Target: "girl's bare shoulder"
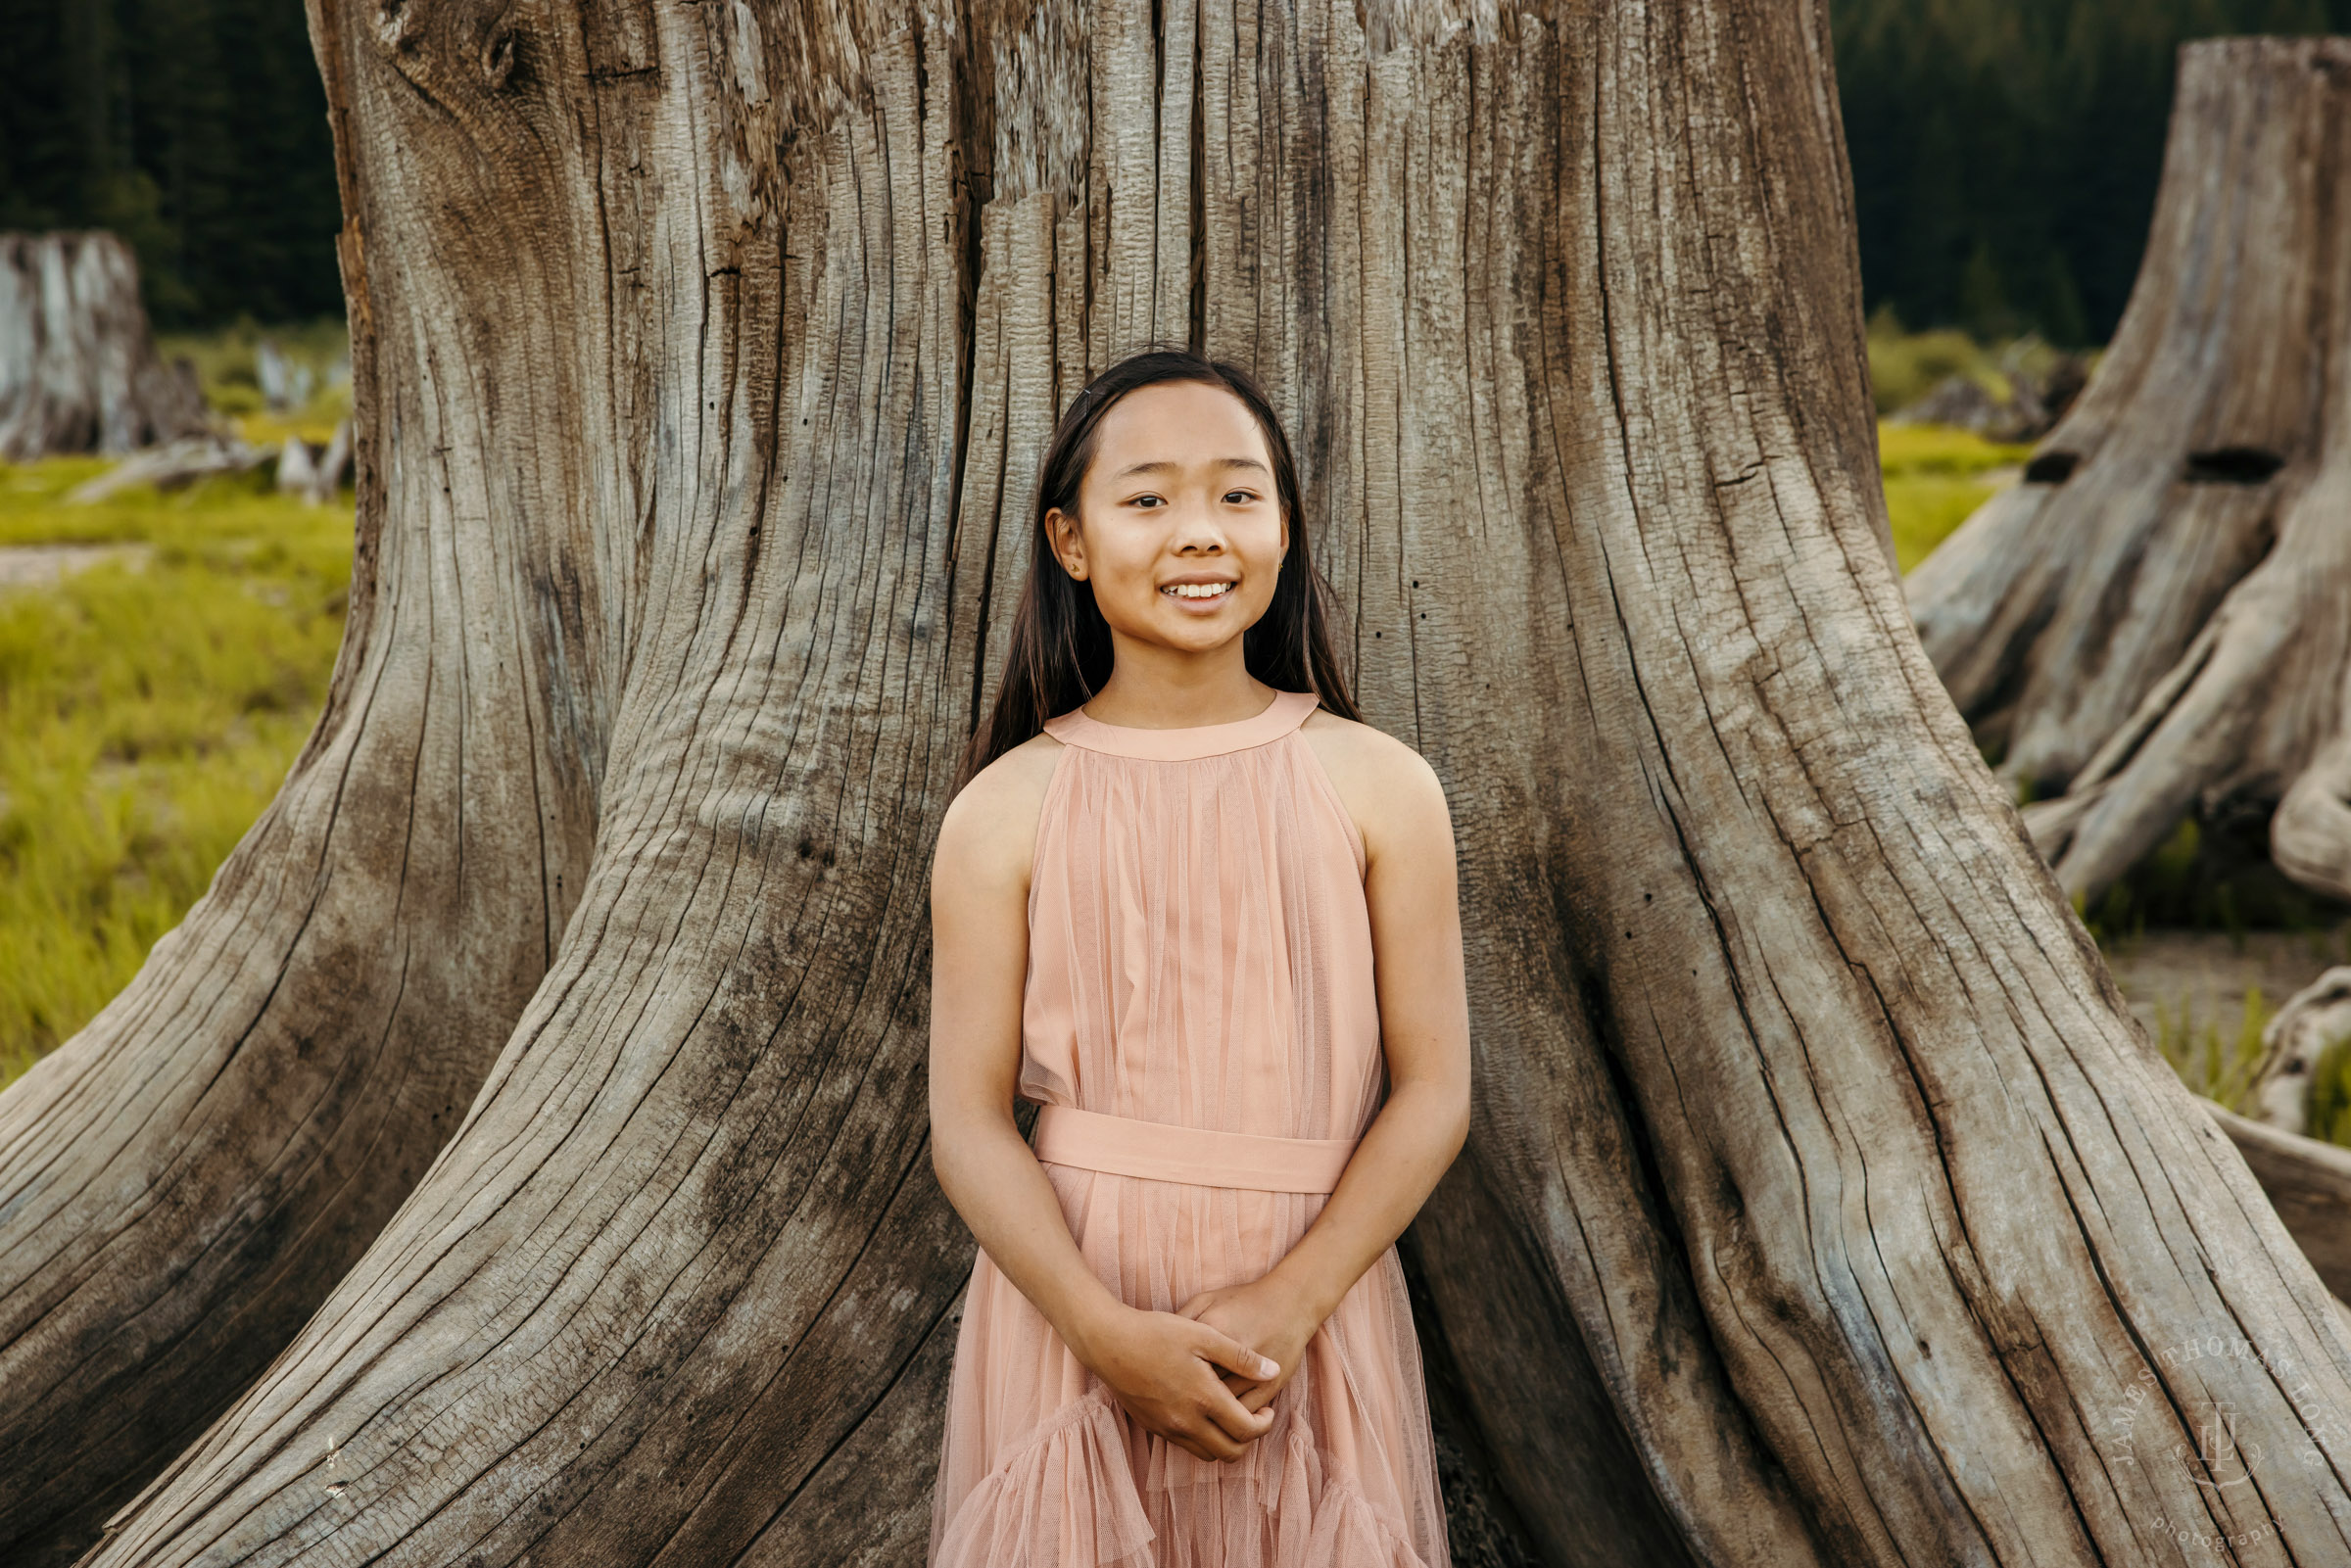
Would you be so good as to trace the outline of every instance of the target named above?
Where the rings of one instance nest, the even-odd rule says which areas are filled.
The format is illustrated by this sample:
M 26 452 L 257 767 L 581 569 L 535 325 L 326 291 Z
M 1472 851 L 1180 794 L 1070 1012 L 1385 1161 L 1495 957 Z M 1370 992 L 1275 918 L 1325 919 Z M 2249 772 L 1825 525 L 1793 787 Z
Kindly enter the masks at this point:
M 935 876 L 941 873 L 985 883 L 1015 882 L 1025 894 L 1042 804 L 1064 744 L 1042 733 L 1010 750 L 975 775 L 951 800 L 941 820 L 934 865 Z
M 1375 728 L 1318 708 L 1309 715 L 1300 729 L 1365 836 L 1367 853 L 1374 859 L 1384 844 L 1424 848 L 1433 833 L 1450 833 L 1450 818 L 1442 783 L 1426 760 L 1409 744 Z

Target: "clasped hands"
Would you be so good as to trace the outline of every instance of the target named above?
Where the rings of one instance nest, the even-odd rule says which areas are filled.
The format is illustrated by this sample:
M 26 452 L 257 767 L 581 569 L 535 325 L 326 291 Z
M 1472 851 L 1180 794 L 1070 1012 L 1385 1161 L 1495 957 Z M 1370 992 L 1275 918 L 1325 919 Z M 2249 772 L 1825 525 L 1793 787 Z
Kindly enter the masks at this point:
M 1117 1305 L 1088 1326 L 1072 1348 L 1139 1423 L 1200 1458 L 1216 1461 L 1237 1458 L 1273 1425 L 1271 1402 L 1292 1378 L 1322 1316 L 1301 1301 L 1300 1293 L 1268 1276 L 1252 1283 L 1198 1293 L 1171 1313 Z

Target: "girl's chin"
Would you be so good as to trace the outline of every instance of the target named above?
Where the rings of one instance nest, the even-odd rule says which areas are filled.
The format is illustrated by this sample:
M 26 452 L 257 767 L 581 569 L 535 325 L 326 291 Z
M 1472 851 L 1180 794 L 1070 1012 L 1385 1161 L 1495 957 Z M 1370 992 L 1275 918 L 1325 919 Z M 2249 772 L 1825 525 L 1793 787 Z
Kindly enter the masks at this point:
M 1238 641 L 1246 629 L 1246 622 L 1238 615 L 1212 616 L 1185 614 L 1175 617 L 1156 617 L 1146 625 L 1115 628 L 1138 641 L 1158 646 L 1173 652 L 1187 654 L 1206 654 L 1227 646 Z

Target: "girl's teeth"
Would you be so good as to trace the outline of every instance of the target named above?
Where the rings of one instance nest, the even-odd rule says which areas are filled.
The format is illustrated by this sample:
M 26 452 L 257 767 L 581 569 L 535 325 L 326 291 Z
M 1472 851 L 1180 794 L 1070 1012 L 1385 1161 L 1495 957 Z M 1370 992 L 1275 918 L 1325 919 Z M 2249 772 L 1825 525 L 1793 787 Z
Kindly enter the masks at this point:
M 1169 590 L 1174 595 L 1193 598 L 1220 596 L 1229 589 L 1229 583 L 1216 585 L 1175 585 Z

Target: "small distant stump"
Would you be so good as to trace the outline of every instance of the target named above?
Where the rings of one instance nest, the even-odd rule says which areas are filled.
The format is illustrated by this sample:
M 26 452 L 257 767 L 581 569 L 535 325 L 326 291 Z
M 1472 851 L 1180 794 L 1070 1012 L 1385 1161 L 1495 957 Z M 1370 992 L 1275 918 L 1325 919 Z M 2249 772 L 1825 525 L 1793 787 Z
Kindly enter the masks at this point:
M 352 426 L 348 415 L 338 423 L 327 446 L 317 452 L 299 435 L 288 435 L 283 443 L 276 471 L 276 488 L 282 493 L 298 495 L 315 505 L 328 503 L 335 498 L 350 467 L 352 451 Z
M 0 460 L 24 461 L 58 453 L 123 453 L 208 430 L 207 408 L 191 366 L 167 367 L 157 355 L 140 299 L 136 263 L 126 246 L 113 234 L 94 231 L 0 235 Z
M 2328 1046 L 2351 1037 L 2351 966 L 2338 966 L 2324 973 L 2317 980 L 2294 995 L 2267 1024 L 2262 1033 L 2264 1064 L 2254 1090 L 2259 1118 L 2292 1133 L 2309 1134 L 2309 1100 L 2312 1078 Z

